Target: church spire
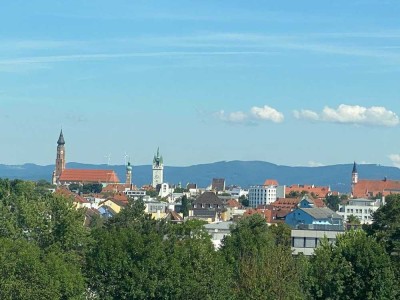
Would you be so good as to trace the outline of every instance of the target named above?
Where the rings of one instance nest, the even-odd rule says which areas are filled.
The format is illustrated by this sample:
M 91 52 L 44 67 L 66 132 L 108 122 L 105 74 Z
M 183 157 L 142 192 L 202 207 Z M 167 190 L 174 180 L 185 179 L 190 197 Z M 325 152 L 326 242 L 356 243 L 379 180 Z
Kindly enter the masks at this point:
M 65 143 L 65 141 L 63 135 L 62 128 L 61 130 L 58 141 L 57 142 L 58 145 L 64 145 Z
M 354 162 L 353 167 L 352 173 L 358 173 L 357 170 L 356 162 Z

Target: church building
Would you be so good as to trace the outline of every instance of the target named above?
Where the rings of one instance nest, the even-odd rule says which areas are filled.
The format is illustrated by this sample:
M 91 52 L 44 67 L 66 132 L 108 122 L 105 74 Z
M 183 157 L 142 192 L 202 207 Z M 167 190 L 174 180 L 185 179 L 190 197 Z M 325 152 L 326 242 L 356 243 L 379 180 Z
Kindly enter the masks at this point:
M 112 170 L 105 170 L 83 169 L 66 169 L 65 146 L 65 142 L 62 130 L 61 130 L 57 144 L 57 151 L 55 169 L 53 173 L 52 179 L 52 183 L 58 185 L 68 185 L 74 183 L 82 184 L 95 183 L 100 183 L 104 186 L 110 184 L 114 184 L 119 183 L 119 179 L 116 173 Z
M 385 196 L 392 194 L 400 193 L 400 180 L 390 180 L 386 178 L 386 177 L 380 180 L 375 180 L 359 179 L 356 163 L 354 161 L 352 172 L 352 183 L 351 188 L 352 186 L 351 192 L 353 198 L 371 198 Z

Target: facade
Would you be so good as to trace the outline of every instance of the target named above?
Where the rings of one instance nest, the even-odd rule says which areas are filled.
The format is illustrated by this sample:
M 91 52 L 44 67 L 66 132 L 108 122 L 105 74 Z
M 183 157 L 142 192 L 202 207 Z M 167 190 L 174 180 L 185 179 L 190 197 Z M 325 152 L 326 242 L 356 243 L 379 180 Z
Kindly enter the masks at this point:
M 375 200 L 362 198 L 358 199 L 350 199 L 346 205 L 339 205 L 339 209 L 337 213 L 342 216 L 344 220 L 347 220 L 350 215 L 357 217 L 360 221 L 361 224 L 372 224 L 373 222 L 372 215 L 377 209 L 383 205 L 383 201 L 379 199 Z
M 302 253 L 307 256 L 313 255 L 315 249 L 320 243 L 323 238 L 327 238 L 329 242 L 334 243 L 336 240 L 337 235 L 344 233 L 344 229 L 326 226 L 322 227 L 314 226 L 308 226 L 301 229 L 291 229 L 291 247 L 294 255 Z
M 213 178 L 211 188 L 212 190 L 217 192 L 221 192 L 225 191 L 225 179 L 223 178 Z
M 215 248 L 216 249 L 220 248 L 221 244 L 222 241 L 225 236 L 230 235 L 231 227 L 235 224 L 231 221 L 224 221 L 222 222 L 206 224 L 205 223 L 204 227 L 207 232 L 211 237 L 211 240 Z
M 311 208 L 299 208 L 291 212 L 287 215 L 285 219 L 285 223 L 295 229 L 305 225 L 318 225 L 335 226 L 339 228 L 343 228 L 343 217 L 328 208 L 324 207 L 324 208 L 313 207 Z
M 276 201 L 277 197 L 277 192 L 276 185 L 258 185 L 254 186 L 250 186 L 248 196 L 249 201 L 249 205 L 252 207 L 257 207 L 260 205 L 268 205 Z
M 155 187 L 156 189 L 157 185 L 162 184 L 164 180 L 163 175 L 164 164 L 163 163 L 163 158 L 160 154 L 159 151 L 159 147 L 157 150 L 156 156 L 155 154 L 153 159 L 152 176 L 152 185 L 154 189 Z

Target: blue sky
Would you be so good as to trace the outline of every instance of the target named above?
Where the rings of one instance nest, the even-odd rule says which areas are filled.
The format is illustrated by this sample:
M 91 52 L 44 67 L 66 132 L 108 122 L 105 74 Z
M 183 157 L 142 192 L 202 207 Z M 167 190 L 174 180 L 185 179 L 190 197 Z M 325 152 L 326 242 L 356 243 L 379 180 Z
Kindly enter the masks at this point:
M 278 164 L 310 166 L 357 162 L 400 166 L 400 76 L 400 3 L 396 1 L 206 1 L 14 1 L 3 2 L 0 12 L 0 119 L 1 132 L 0 163 L 15 164 L 30 162 L 41 164 L 54 164 L 56 143 L 60 129 L 63 128 L 67 150 L 67 160 L 90 163 L 106 163 L 110 153 L 110 164 L 122 164 L 126 152 L 134 165 L 149 164 L 158 145 L 167 165 L 181 166 L 225 160 L 262 160 Z

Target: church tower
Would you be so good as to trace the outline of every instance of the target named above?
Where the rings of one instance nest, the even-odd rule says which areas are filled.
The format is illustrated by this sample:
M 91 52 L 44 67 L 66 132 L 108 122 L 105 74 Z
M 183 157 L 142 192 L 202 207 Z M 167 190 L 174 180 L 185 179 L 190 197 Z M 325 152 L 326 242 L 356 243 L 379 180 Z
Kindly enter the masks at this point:
M 53 173 L 52 184 L 57 184 L 61 175 L 61 174 L 65 169 L 65 141 L 64 139 L 62 130 L 61 130 L 58 141 L 57 142 L 58 146 L 57 147 L 57 155 L 56 159 L 55 170 Z
M 354 194 L 355 185 L 358 183 L 358 175 L 357 166 L 355 162 L 354 162 L 353 166 L 352 175 L 351 193 L 352 198 Z
M 358 175 L 356 163 L 354 162 L 353 166 L 352 175 L 352 185 L 357 184 L 358 182 Z
M 132 167 L 129 161 L 128 162 L 128 163 L 126 167 L 126 186 L 129 186 L 130 189 L 132 182 Z
M 158 147 L 157 152 L 153 159 L 152 178 L 152 185 L 155 189 L 158 184 L 162 184 L 163 182 L 163 167 L 164 169 L 163 159 L 159 152 L 159 148 Z

